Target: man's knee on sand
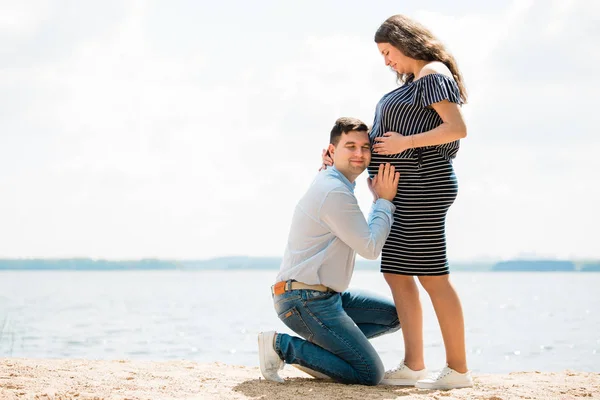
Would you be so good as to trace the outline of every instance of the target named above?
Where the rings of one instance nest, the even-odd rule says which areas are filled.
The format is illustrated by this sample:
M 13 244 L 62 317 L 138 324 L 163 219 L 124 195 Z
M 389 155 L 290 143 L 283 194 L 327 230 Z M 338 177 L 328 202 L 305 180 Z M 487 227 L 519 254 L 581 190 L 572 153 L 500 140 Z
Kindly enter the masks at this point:
M 359 380 L 357 383 L 362 385 L 373 386 L 378 385 L 382 380 L 384 376 L 385 370 L 382 363 L 380 362 L 372 366 L 367 373 L 359 374 Z

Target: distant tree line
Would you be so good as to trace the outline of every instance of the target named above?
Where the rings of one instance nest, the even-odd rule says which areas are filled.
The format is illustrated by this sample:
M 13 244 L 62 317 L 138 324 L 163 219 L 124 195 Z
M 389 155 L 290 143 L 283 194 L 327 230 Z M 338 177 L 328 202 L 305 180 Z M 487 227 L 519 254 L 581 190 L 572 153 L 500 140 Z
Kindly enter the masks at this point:
M 223 257 L 206 260 L 168 260 L 152 259 L 130 260 L 108 260 L 84 258 L 60 259 L 0 259 L 0 270 L 70 270 L 93 271 L 142 270 L 278 270 L 282 258 L 274 257 Z M 565 271 L 588 272 L 600 272 L 600 261 L 588 262 L 580 262 L 553 260 L 513 260 L 499 262 L 494 264 L 472 263 L 451 263 L 451 268 L 455 271 L 478 271 L 482 272 L 495 271 L 531 271 L 540 272 Z M 366 270 L 379 271 L 379 261 L 357 260 L 355 268 L 359 270 Z
M 499 262 L 493 265 L 492 271 L 532 271 L 541 272 L 545 271 L 549 272 L 566 271 L 597 272 L 600 272 L 600 262 L 593 262 L 577 263 L 572 261 L 550 260 L 512 260 Z
M 154 270 L 177 269 L 178 266 L 176 262 L 153 259 L 115 261 L 111 260 L 97 260 L 86 258 L 76 258 L 72 259 L 0 259 L 0 270 L 98 270 L 102 271 L 109 270 Z

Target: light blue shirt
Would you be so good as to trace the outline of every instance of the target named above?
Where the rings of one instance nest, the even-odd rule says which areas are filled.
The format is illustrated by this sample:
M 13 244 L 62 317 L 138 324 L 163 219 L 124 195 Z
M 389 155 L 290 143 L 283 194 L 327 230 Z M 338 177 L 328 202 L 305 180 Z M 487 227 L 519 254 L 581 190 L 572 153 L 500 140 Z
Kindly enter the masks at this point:
M 379 199 L 373 204 L 367 222 L 358 205 L 354 192 L 355 185 L 334 167 L 330 167 L 318 174 L 306 193 L 296 206 L 285 251 L 277 281 L 295 280 L 307 284 L 322 284 L 338 292 L 343 292 L 348 288 L 354 267 L 356 253 L 367 259 L 375 259 L 379 256 L 392 226 L 395 207 L 389 200 Z

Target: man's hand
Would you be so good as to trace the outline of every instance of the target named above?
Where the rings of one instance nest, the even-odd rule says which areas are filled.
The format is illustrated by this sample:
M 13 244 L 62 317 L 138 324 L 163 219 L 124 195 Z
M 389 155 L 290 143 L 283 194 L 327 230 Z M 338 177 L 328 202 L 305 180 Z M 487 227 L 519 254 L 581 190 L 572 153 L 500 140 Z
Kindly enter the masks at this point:
M 395 171 L 395 167 L 388 163 L 384 164 L 380 164 L 377 175 L 372 178 L 368 177 L 368 186 L 374 197 L 375 202 L 379 198 L 381 198 L 392 201 L 396 195 L 399 181 L 400 173 Z

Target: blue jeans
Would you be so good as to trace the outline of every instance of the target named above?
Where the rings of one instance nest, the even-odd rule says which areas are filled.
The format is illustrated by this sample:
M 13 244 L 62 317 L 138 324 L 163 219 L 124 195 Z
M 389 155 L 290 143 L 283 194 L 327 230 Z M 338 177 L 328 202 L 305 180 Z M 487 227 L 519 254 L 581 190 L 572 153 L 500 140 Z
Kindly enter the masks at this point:
M 275 307 L 279 317 L 290 329 L 303 338 L 296 337 L 285 334 L 277 334 L 275 341 L 275 350 L 287 364 L 299 364 L 325 374 L 338 382 L 352 384 L 377 385 L 382 379 L 385 371 L 382 361 L 368 339 L 397 331 L 400 327 L 394 302 L 383 297 L 361 291 L 348 291 L 341 293 L 306 290 L 291 290 L 273 298 Z

